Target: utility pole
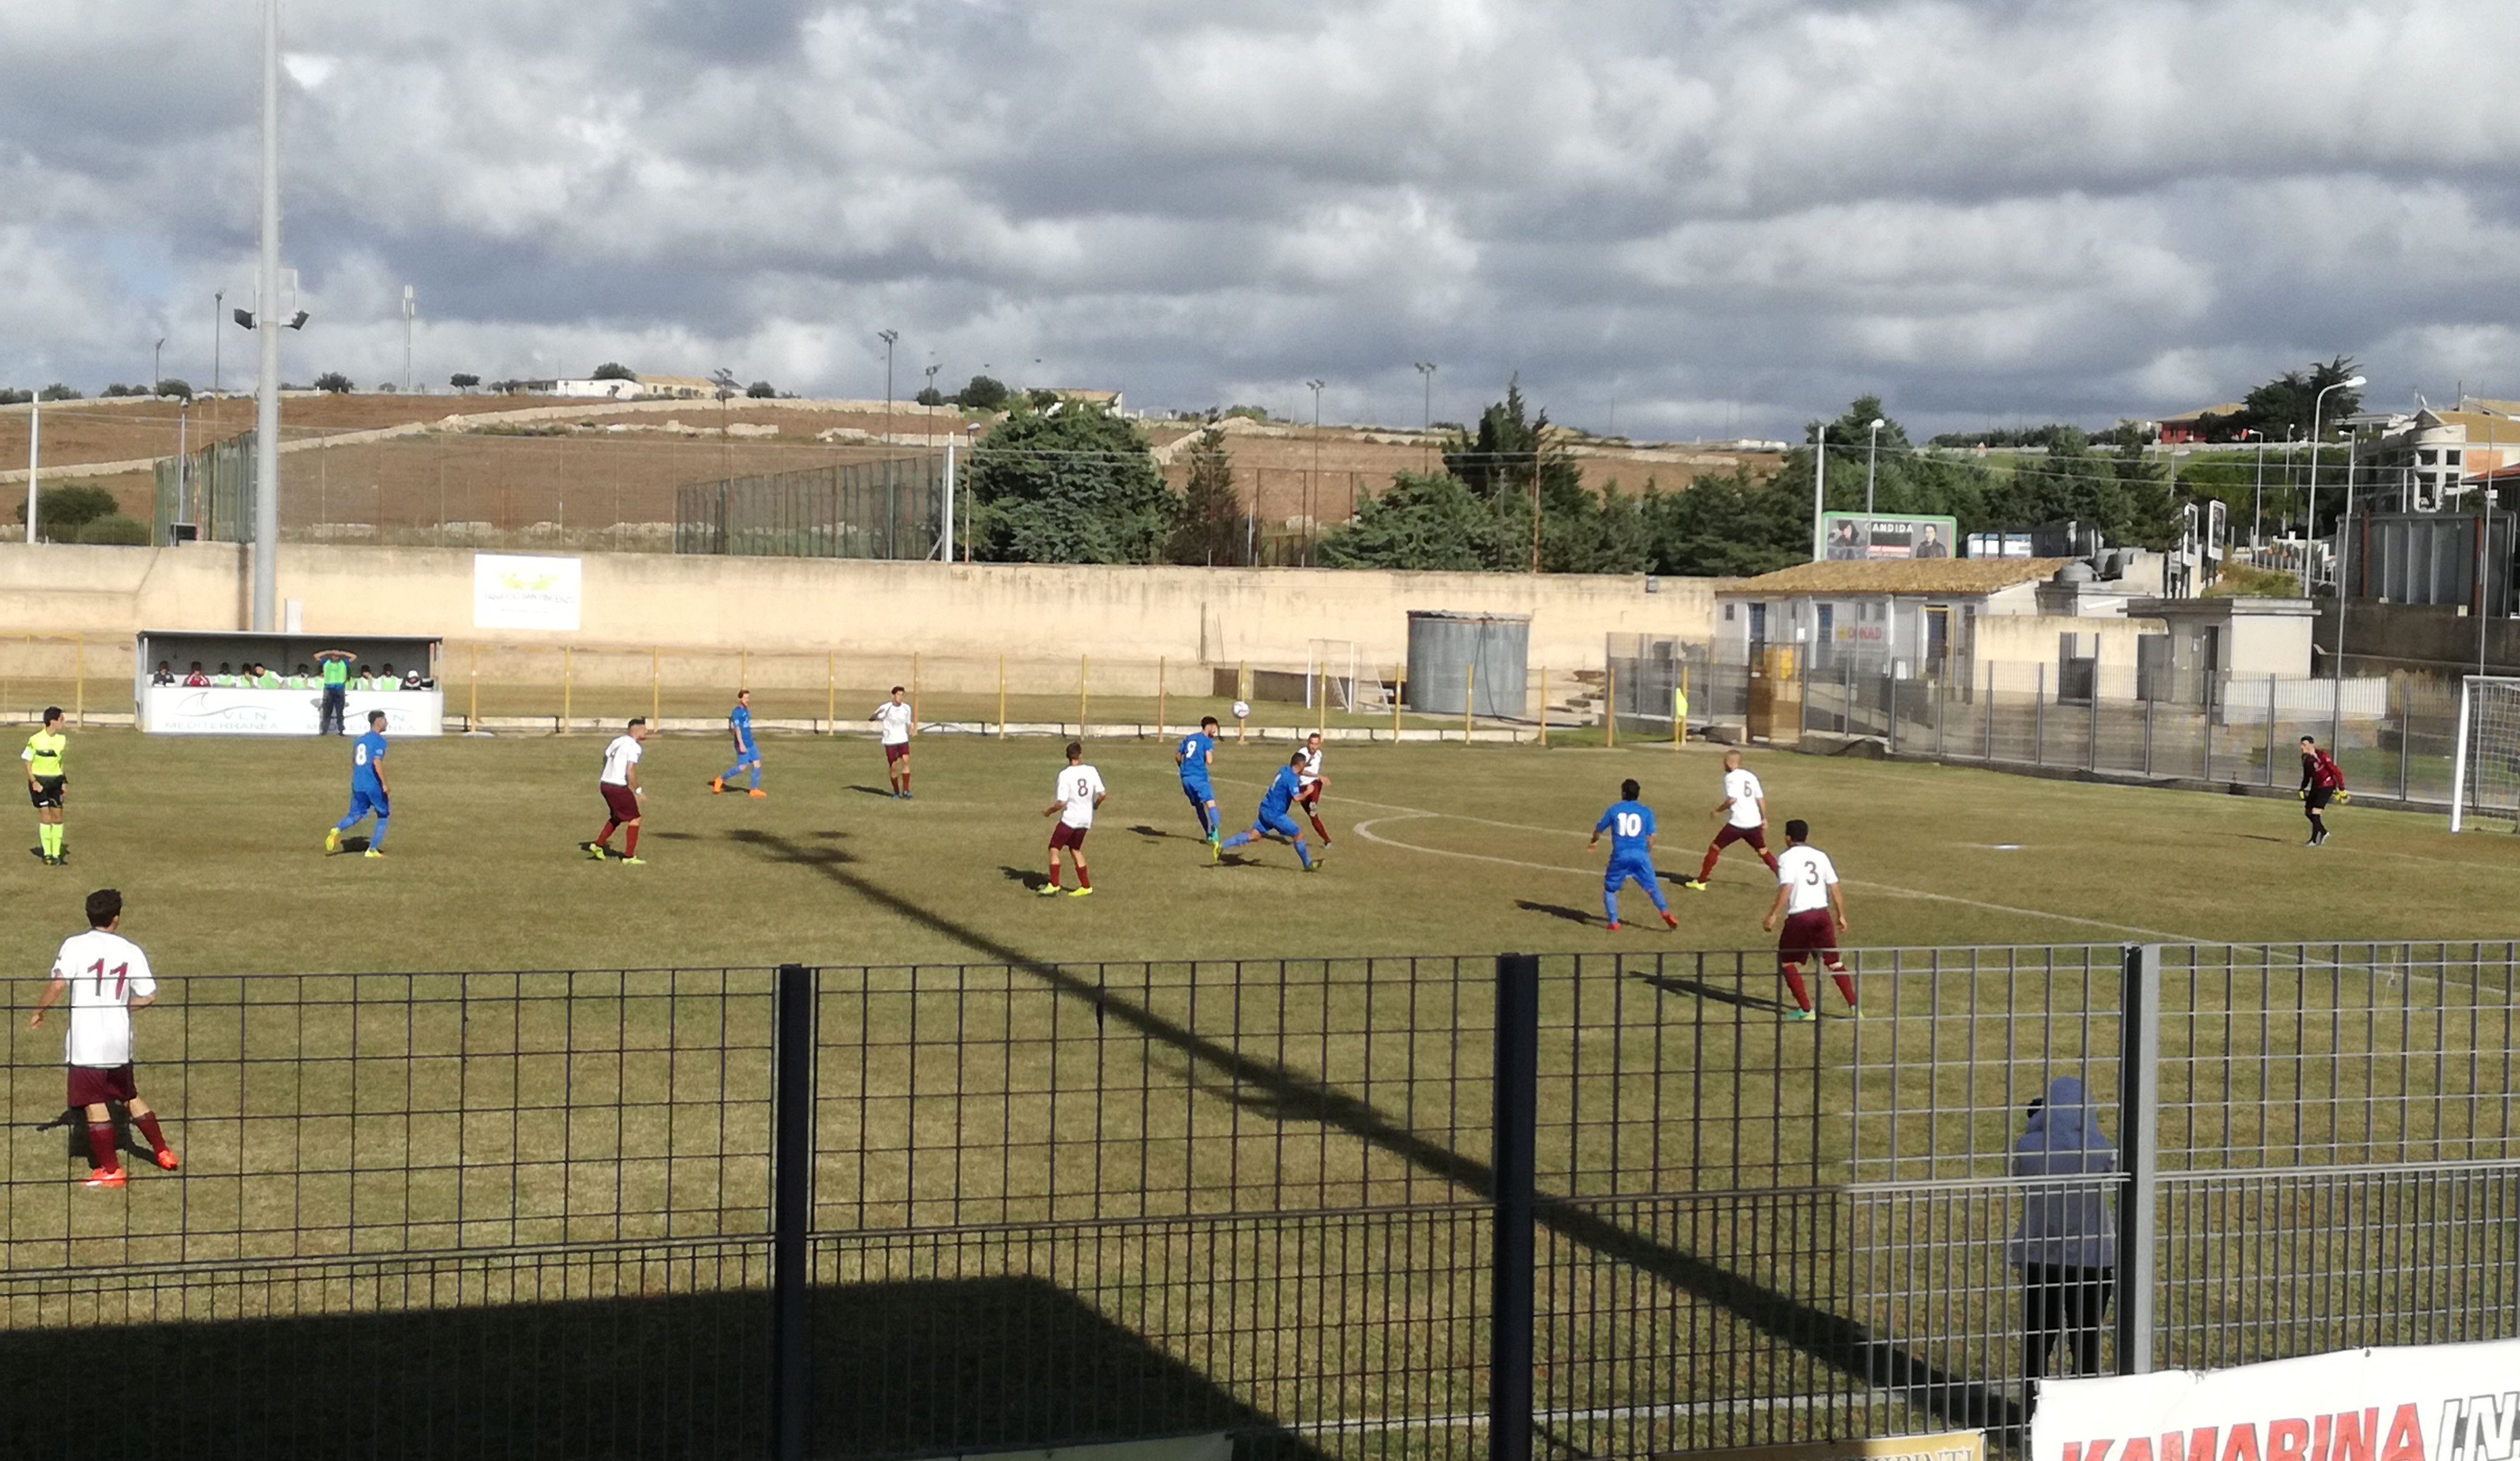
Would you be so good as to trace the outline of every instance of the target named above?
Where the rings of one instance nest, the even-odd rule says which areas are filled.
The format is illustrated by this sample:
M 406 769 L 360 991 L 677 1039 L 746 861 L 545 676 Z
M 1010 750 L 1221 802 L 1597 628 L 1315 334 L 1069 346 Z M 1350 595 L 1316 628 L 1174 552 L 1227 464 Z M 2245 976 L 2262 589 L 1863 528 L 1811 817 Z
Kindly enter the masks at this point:
M 153 348 L 153 368 L 151 377 L 149 394 L 153 399 L 160 394 L 160 385 L 164 378 L 162 372 L 162 348 L 165 341 L 165 336 L 158 336 Z
M 405 356 L 403 376 L 403 390 L 405 394 L 411 393 L 413 386 L 412 354 L 413 329 L 416 316 L 416 292 L 413 286 L 405 285 L 403 291 L 401 310 L 405 336 Z
M 259 299 L 256 321 L 260 353 L 257 388 L 254 548 L 250 622 L 253 632 L 268 633 L 278 628 L 276 557 L 279 538 L 280 442 L 280 263 L 281 242 L 279 113 L 281 0 L 263 0 L 260 200 Z
M 889 447 L 893 432 L 894 366 L 894 349 L 898 336 L 897 330 L 887 329 L 878 332 L 886 347 L 885 407 L 885 420 L 884 442 Z
M 40 420 L 41 397 L 39 393 L 29 404 L 29 435 L 25 522 L 25 542 L 30 546 L 38 540 L 38 509 L 37 481 L 39 463 Z
M 223 304 L 224 289 L 214 291 L 213 331 L 213 368 L 211 387 L 211 396 L 214 403 L 220 388 L 221 359 L 225 319 Z

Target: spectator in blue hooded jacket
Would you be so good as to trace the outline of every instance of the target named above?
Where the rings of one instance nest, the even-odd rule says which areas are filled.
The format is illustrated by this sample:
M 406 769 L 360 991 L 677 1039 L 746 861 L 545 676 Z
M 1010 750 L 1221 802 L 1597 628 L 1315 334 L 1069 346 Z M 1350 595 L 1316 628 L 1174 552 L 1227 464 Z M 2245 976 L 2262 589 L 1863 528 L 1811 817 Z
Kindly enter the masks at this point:
M 2035 1180 L 2024 1183 L 2022 1218 L 2009 1245 L 2011 1263 L 2020 1271 L 2024 1297 L 2024 1373 L 2035 1400 L 2037 1381 L 2047 1372 L 2050 1352 L 2061 1342 L 2073 1375 L 2099 1374 L 2099 1342 L 2113 1291 L 2116 1245 L 2116 1152 L 2092 1120 L 2083 1081 L 2069 1077 L 2052 1080 L 2044 1098 L 2034 1103 L 2011 1157 L 2011 1175 Z M 2078 1175 L 2090 1175 L 2090 1181 L 2058 1180 Z

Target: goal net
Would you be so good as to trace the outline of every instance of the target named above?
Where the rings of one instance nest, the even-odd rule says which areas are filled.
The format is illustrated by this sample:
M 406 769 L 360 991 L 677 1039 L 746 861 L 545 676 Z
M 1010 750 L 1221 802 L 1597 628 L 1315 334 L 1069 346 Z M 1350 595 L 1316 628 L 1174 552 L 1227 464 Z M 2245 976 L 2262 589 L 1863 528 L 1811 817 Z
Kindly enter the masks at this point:
M 2463 678 L 2458 717 L 2450 829 L 2455 832 L 2481 822 L 2520 829 L 2520 678 L 2472 676 Z
M 1378 674 L 1368 673 L 1367 662 L 1358 644 L 1352 641 L 1313 640 L 1308 644 L 1306 703 L 1310 709 L 1318 702 L 1331 709 L 1365 714 L 1389 709 L 1384 686 Z

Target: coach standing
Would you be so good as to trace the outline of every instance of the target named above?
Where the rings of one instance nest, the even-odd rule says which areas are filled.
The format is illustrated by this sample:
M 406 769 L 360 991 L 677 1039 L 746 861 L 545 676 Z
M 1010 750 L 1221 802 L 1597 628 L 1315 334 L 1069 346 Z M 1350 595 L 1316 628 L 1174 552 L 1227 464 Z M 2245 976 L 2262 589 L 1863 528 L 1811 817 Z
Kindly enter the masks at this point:
M 316 653 L 322 690 L 319 734 L 346 734 L 346 692 L 354 656 L 341 650 L 327 650 Z
M 2068 1076 L 2051 1081 L 2044 1097 L 2033 1103 L 2009 1163 L 2014 1178 L 2041 1179 L 2024 1185 L 2022 1218 L 2010 1243 L 2010 1260 L 2020 1275 L 2024 1299 L 2024 1374 L 2032 1403 L 2052 1350 L 2061 1344 L 2072 1375 L 2099 1374 L 2099 1339 L 2113 1293 L 2115 1249 L 2116 1154 L 2093 1121 L 2083 1081 Z M 2055 1177 L 2089 1175 L 2091 1181 L 2056 1181 Z

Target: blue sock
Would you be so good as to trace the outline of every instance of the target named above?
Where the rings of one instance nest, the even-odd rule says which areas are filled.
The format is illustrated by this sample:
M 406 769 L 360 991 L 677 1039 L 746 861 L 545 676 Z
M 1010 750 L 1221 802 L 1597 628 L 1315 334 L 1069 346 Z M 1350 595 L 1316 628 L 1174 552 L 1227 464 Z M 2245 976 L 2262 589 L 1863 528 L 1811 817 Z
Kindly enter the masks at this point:
M 1302 865 L 1308 869 L 1314 864 L 1307 843 L 1299 838 L 1294 841 L 1294 847 Z
M 1618 898 L 1616 892 L 1604 890 L 1602 901 L 1607 921 L 1614 924 L 1619 922 Z
M 750 763 L 750 787 L 757 790 L 761 784 L 762 771 L 759 762 Z
M 356 824 L 359 819 L 355 816 L 345 816 L 335 827 L 336 833 L 345 833 L 352 829 Z
M 1661 893 L 1658 886 L 1653 884 L 1647 884 L 1648 894 L 1657 911 L 1667 913 L 1668 907 L 1665 897 Z
M 743 769 L 742 763 L 739 763 L 725 770 L 717 779 L 724 781 L 734 779 Z
M 370 849 L 380 851 L 386 836 L 389 823 L 389 819 L 381 817 L 376 821 L 369 845 Z
M 1222 847 L 1229 849 L 1243 846 L 1253 840 L 1253 834 L 1247 831 L 1233 835 L 1223 840 Z

